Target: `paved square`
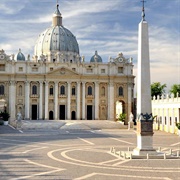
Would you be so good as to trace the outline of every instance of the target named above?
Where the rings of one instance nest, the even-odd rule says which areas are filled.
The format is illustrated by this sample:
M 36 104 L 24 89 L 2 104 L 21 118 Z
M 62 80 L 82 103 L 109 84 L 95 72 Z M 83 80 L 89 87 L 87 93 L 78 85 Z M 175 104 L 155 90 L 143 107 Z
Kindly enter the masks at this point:
M 0 135 L 1 139 L 0 144 L 0 171 L 1 179 L 6 180 L 35 179 L 58 179 L 56 180 L 65 179 L 94 179 L 101 180 L 108 179 L 106 180 L 123 179 L 152 179 L 169 180 L 171 179 L 176 180 L 180 179 L 180 160 L 174 159 L 176 160 L 144 160 L 146 159 L 138 160 L 127 160 L 114 156 L 110 152 L 110 148 L 113 147 L 123 150 L 132 149 L 136 147 L 136 136 L 135 131 L 131 130 L 129 131 L 125 129 L 102 129 L 97 130 L 91 129 L 80 130 L 76 129 L 68 129 L 64 128 L 60 129 L 25 129 L 21 131 L 15 130 L 8 126 L 0 126 Z M 175 152 L 180 150 L 180 138 L 176 135 L 166 133 L 158 131 L 155 131 L 154 138 L 154 147 L 156 148 L 161 147 L 163 151 L 169 151 L 170 147 Z

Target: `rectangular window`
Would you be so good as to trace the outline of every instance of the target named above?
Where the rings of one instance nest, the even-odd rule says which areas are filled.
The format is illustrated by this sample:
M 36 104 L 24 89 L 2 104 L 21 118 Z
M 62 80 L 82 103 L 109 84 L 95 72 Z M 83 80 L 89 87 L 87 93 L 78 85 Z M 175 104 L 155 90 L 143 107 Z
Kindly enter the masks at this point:
M 123 73 L 123 67 L 118 67 L 118 73 Z
M 104 74 L 105 73 L 105 69 L 101 69 L 101 74 Z
M 23 67 L 19 67 L 19 72 L 23 72 Z
M 50 71 L 53 71 L 53 69 L 54 68 L 50 67 Z
M 165 126 L 167 122 L 166 121 L 166 116 L 165 119 Z
M 170 116 L 170 127 L 172 125 L 172 121 Z
M 73 71 L 76 71 L 76 68 L 72 68 Z
M 175 117 L 175 123 L 177 123 L 177 117 Z
M 0 71 L 5 71 L 5 65 L 4 64 L 0 64 Z
M 93 71 L 93 69 L 87 69 L 87 73 L 92 73 Z
M 33 67 L 32 70 L 32 72 L 38 72 L 38 68 L 37 67 Z

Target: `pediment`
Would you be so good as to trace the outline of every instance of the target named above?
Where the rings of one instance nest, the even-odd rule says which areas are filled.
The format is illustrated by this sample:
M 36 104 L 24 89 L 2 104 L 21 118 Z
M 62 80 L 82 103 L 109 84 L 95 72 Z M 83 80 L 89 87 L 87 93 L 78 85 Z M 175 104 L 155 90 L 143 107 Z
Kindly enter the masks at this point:
M 49 71 L 48 74 L 51 75 L 78 75 L 80 74 L 75 71 L 70 69 L 69 69 L 65 67 L 60 67 L 62 68 L 58 68 L 52 71 Z

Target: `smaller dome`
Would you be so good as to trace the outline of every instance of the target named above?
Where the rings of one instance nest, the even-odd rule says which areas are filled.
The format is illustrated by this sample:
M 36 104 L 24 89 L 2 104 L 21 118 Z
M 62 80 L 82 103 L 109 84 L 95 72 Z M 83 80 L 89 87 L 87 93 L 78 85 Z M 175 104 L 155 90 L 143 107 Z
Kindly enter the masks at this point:
M 15 55 L 14 60 L 21 61 L 25 61 L 25 57 L 23 53 L 22 54 L 21 49 L 19 49 L 19 52 Z
M 90 63 L 91 62 L 102 62 L 102 60 L 101 56 L 99 56 L 97 51 L 95 51 L 95 55 L 91 57 Z

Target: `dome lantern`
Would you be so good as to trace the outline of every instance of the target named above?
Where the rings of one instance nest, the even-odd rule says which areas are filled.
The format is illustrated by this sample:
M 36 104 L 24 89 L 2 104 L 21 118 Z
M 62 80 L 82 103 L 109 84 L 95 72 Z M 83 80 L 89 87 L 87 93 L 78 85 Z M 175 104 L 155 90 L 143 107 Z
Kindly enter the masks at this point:
M 53 15 L 52 26 L 62 26 L 62 18 L 61 14 L 59 10 L 59 5 L 57 2 L 57 8 Z

